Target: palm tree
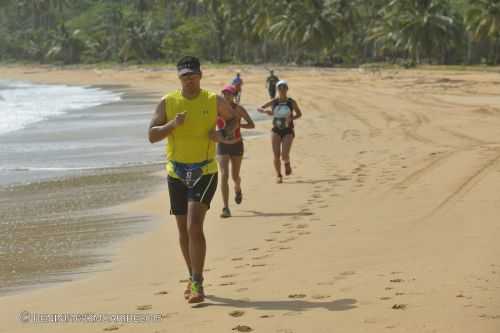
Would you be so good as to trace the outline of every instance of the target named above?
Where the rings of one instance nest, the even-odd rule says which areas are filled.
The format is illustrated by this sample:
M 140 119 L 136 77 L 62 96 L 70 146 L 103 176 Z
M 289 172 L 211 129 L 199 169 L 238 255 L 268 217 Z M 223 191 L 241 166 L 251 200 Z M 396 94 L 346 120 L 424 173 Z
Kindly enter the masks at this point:
M 372 37 L 377 40 L 387 43 L 394 43 L 394 47 L 408 51 L 416 62 L 420 64 L 423 53 L 429 60 L 437 51 L 442 57 L 446 50 L 455 44 L 459 38 L 459 26 L 460 16 L 452 11 L 450 4 L 447 0 L 394 0 L 382 9 L 382 21 L 374 28 Z
M 336 13 L 326 6 L 325 2 L 320 0 L 307 0 L 305 1 L 295 0 L 289 2 L 282 14 L 276 16 L 268 31 L 273 34 L 275 39 L 286 45 L 287 49 L 294 49 L 296 54 L 301 54 L 304 49 L 319 51 L 325 46 L 333 41 L 335 28 L 334 23 Z
M 473 36 L 477 39 L 489 39 L 493 40 L 493 62 L 496 66 L 498 60 L 497 53 L 498 42 L 500 38 L 500 1 L 496 0 L 470 0 L 471 8 L 467 11 L 466 18 L 467 29 L 472 32 Z

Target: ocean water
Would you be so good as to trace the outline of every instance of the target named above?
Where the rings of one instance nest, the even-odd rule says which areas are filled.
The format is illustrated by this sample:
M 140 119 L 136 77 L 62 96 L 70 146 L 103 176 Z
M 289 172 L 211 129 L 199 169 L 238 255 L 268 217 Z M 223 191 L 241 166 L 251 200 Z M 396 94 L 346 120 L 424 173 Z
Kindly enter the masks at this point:
M 11 81 L 0 81 L 0 116 L 2 120 L 0 123 L 0 135 L 27 127 L 32 124 L 72 111 L 114 102 L 121 100 L 121 93 L 106 90 L 98 88 L 60 85 L 38 85 L 25 82 Z
M 0 181 L 0 185 L 23 184 L 65 176 L 84 175 L 101 169 L 153 164 L 164 160 L 163 145 L 150 145 L 147 139 L 147 129 L 158 98 L 130 91 L 125 87 L 85 87 L 58 85 L 41 85 L 22 82 L 0 81 L 0 88 Z

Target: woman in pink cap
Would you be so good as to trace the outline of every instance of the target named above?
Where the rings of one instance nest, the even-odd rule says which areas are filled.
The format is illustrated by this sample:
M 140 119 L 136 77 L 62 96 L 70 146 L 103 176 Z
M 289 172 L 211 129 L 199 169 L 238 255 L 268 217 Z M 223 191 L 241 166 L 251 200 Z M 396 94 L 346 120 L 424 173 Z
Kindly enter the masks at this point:
M 219 164 L 220 180 L 221 189 L 224 206 L 221 217 L 226 218 L 231 216 L 228 202 L 229 192 L 229 164 L 231 164 L 231 173 L 234 184 L 235 196 L 235 202 L 239 205 L 242 201 L 242 196 L 240 171 L 244 150 L 243 141 L 241 135 L 240 128 L 250 129 L 255 128 L 253 121 L 246 110 L 235 102 L 235 97 L 238 93 L 236 88 L 232 85 L 225 85 L 222 91 L 223 96 L 230 104 L 236 112 L 236 117 L 227 122 L 222 118 L 218 118 L 217 123 L 217 129 L 222 132 L 223 137 L 227 140 L 234 140 L 237 142 L 231 144 L 225 143 L 218 143 L 217 148 L 217 156 Z M 242 124 L 241 121 L 242 117 L 246 123 Z

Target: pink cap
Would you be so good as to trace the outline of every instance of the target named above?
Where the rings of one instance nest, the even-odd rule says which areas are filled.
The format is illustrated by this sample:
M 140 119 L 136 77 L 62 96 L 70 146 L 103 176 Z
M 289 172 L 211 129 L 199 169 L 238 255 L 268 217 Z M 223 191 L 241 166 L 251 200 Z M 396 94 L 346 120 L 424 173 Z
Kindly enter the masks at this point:
M 222 90 L 222 93 L 228 93 L 232 95 L 236 95 L 237 93 L 236 89 L 233 85 L 229 85 L 229 83 L 227 86 L 226 84 Z

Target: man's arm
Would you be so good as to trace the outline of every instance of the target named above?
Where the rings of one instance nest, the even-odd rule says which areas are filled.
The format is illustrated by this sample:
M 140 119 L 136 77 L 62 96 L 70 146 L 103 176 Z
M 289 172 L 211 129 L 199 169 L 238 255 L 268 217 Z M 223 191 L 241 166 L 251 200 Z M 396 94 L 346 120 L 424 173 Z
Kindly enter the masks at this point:
M 155 143 L 164 139 L 170 135 L 176 127 L 180 126 L 184 122 L 185 114 L 180 114 L 176 115 L 176 118 L 169 121 L 167 118 L 165 110 L 166 110 L 166 99 L 162 99 L 158 105 L 149 126 L 148 134 L 150 143 Z

